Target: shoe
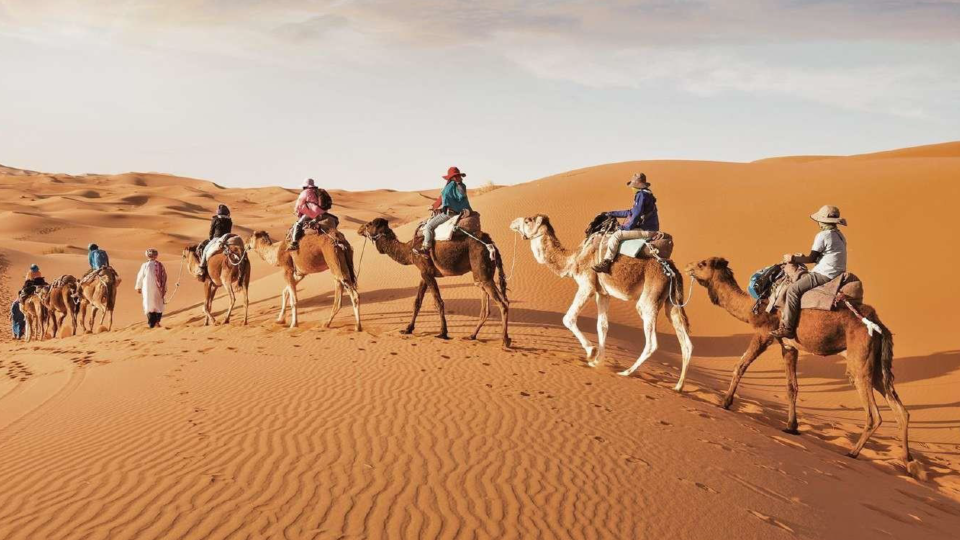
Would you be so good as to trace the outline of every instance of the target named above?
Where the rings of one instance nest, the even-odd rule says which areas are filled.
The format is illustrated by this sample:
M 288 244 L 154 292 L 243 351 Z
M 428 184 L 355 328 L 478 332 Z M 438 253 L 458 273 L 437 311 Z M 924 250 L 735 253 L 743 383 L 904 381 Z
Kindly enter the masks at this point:
M 795 330 L 789 328 L 781 324 L 781 326 L 775 330 L 770 333 L 770 336 L 776 339 L 795 339 L 796 335 Z
M 592 268 L 595 272 L 600 273 L 610 274 L 613 262 L 614 261 L 605 258 L 602 262 L 596 265 Z
M 416 248 L 415 247 L 414 252 L 421 256 L 425 257 L 429 257 L 430 255 L 430 248 L 426 246 L 421 246 L 420 248 Z
M 299 247 L 298 242 L 290 242 L 287 247 L 287 251 L 298 251 Z

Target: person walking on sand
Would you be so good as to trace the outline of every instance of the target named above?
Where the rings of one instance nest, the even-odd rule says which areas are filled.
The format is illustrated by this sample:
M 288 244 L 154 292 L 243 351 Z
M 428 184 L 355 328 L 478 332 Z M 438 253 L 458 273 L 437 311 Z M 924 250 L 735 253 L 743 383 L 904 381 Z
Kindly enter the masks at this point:
M 10 314 L 12 326 L 12 330 L 14 339 L 19 340 L 23 337 L 25 330 L 25 317 L 21 310 L 19 300 L 14 300 L 10 309 Z
M 167 277 L 163 264 L 158 259 L 158 251 L 152 248 L 145 251 L 148 260 L 140 268 L 135 285 L 135 289 L 138 294 L 142 294 L 144 312 L 147 316 L 147 321 L 150 328 L 159 327 L 165 303 L 164 297 L 166 293 Z
M 644 173 L 636 173 L 627 184 L 634 192 L 634 203 L 632 208 L 628 210 L 606 212 L 607 216 L 626 219 L 619 229 L 612 234 L 608 240 L 606 253 L 603 261 L 593 267 L 593 271 L 610 274 L 613 262 L 619 252 L 621 242 L 627 240 L 656 238 L 660 228 L 656 198 L 650 189 L 650 185 Z
M 468 199 L 467 189 L 462 179 L 467 175 L 461 172 L 457 167 L 449 167 L 447 175 L 441 176 L 447 181 L 434 207 L 434 215 L 423 225 L 423 244 L 418 251 L 421 255 L 428 256 L 434 241 L 434 235 L 436 228 L 459 214 L 466 215 L 473 211 Z
M 847 226 L 846 220 L 840 217 L 840 211 L 836 206 L 825 205 L 816 213 L 809 217 L 819 224 L 820 231 L 816 236 L 809 254 L 785 254 L 782 262 L 798 264 L 815 263 L 813 270 L 804 274 L 787 289 L 784 308 L 781 313 L 781 323 L 779 328 L 770 334 L 773 338 L 784 339 L 795 339 L 801 309 L 801 298 L 805 292 L 825 284 L 846 272 L 847 260 L 847 240 L 838 227 L 840 225 Z

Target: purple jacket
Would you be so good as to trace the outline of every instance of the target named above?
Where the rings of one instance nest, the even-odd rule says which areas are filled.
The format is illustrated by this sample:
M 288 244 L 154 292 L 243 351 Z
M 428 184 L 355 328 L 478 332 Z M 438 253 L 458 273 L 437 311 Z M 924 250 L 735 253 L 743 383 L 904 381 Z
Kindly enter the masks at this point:
M 636 192 L 633 208 L 627 210 L 606 212 L 608 215 L 618 218 L 628 218 L 622 223 L 621 230 L 633 230 L 656 231 L 660 231 L 658 212 L 656 204 L 656 198 L 649 189 L 643 189 Z

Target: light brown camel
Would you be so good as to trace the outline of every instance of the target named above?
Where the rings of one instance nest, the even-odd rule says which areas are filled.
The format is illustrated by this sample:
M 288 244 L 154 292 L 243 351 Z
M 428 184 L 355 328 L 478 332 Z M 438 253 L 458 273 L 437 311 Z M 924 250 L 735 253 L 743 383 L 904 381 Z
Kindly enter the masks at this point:
M 56 337 L 67 316 L 71 317 L 72 334 L 76 334 L 78 328 L 77 319 L 79 308 L 77 301 L 78 287 L 78 280 L 72 275 L 63 275 L 56 279 L 45 291 L 41 296 L 44 304 L 48 311 L 48 316 L 53 328 L 53 336 Z
M 251 265 L 242 239 L 238 236 L 231 236 L 223 244 L 225 250 L 221 250 L 211 255 L 207 260 L 207 272 L 203 280 L 205 297 L 203 312 L 205 317 L 204 326 L 212 324 L 218 324 L 211 311 L 216 292 L 221 286 L 226 289 L 230 303 L 222 324 L 228 324 L 236 302 L 236 290 L 242 290 L 244 295 L 244 314 L 243 325 L 247 325 L 249 306 L 249 285 L 251 277 Z M 187 264 L 187 271 L 198 276 L 200 264 L 197 254 L 197 245 L 192 245 L 185 248 L 182 255 Z
M 298 304 L 297 287 L 300 281 L 309 274 L 323 273 L 329 269 L 334 279 L 334 300 L 329 318 L 323 326 L 328 329 L 341 308 L 344 289 L 350 297 L 355 317 L 355 331 L 361 331 L 360 304 L 355 270 L 353 263 L 354 251 L 342 234 L 338 233 L 332 238 L 326 234 L 306 235 L 300 240 L 298 251 L 289 251 L 285 241 L 274 242 L 266 231 L 255 231 L 247 241 L 247 250 L 255 252 L 267 263 L 283 269 L 285 285 L 281 293 L 281 307 L 277 322 L 281 324 L 285 324 L 285 312 L 289 301 L 292 316 L 290 328 L 296 327 L 298 323 Z
M 48 312 L 44 304 L 42 293 L 45 289 L 38 287 L 33 294 L 21 299 L 21 310 L 24 315 L 26 324 L 25 329 L 26 342 L 36 339 L 42 342 L 45 338 L 46 330 L 46 324 Z
M 576 250 L 567 250 L 561 245 L 547 215 L 535 216 L 515 219 L 509 227 L 530 242 L 535 259 L 561 277 L 570 277 L 576 281 L 578 290 L 572 304 L 563 318 L 564 325 L 577 337 L 587 354 L 588 365 L 597 367 L 603 361 L 608 325 L 608 310 L 611 297 L 635 303 L 636 308 L 643 322 L 645 345 L 641 354 L 631 367 L 618 373 L 623 376 L 630 376 L 658 349 L 656 329 L 657 314 L 662 309 L 673 324 L 681 348 L 682 368 L 675 390 L 682 391 L 694 345 L 689 336 L 689 322 L 683 306 L 683 280 L 672 261 L 665 260 L 675 277 L 673 285 L 658 260 L 650 258 L 640 259 L 622 256 L 616 259 L 610 274 L 599 274 L 592 269 L 600 259 L 598 251 L 604 243 L 603 235 L 590 235 Z M 591 298 L 595 299 L 598 311 L 597 323 L 598 345 L 596 349 L 579 329 L 577 322 L 579 314 Z
M 113 314 L 116 303 L 116 298 L 121 280 L 117 272 L 110 266 L 106 266 L 92 272 L 89 276 L 78 281 L 79 315 L 80 324 L 85 333 L 95 331 L 95 322 L 98 311 L 101 315 L 100 326 L 103 326 L 108 314 L 110 319 L 107 329 L 111 331 L 113 322 Z M 86 318 L 87 310 L 92 307 L 91 316 L 88 329 Z
M 478 324 L 468 339 L 475 340 L 489 315 L 489 299 L 493 300 L 499 307 L 501 314 L 502 346 L 508 349 L 512 343 L 508 333 L 509 301 L 507 295 L 507 285 L 500 251 L 494 248 L 492 261 L 490 250 L 483 244 L 494 245 L 493 240 L 487 233 L 481 233 L 477 236 L 484 244 L 470 238 L 455 238 L 449 241 L 436 242 L 431 257 L 427 258 L 413 252 L 414 239 L 405 243 L 400 242 L 385 219 L 377 218 L 360 227 L 359 234 L 372 240 L 380 254 L 385 254 L 402 265 L 413 265 L 420 271 L 421 279 L 414 305 L 412 319 L 402 334 L 412 334 L 427 288 L 432 292 L 440 317 L 440 332 L 437 337 L 449 340 L 444 305 L 437 282 L 438 278 L 463 275 L 470 272 L 477 287 L 481 289 L 481 306 Z M 497 283 L 493 280 L 496 274 L 500 275 Z
M 891 332 L 884 326 L 871 306 L 863 305 L 857 308 L 861 315 L 874 322 L 881 328 L 881 332 L 871 335 L 866 325 L 853 313 L 846 308 L 832 311 L 806 309 L 801 312 L 796 340 L 784 339 L 780 343 L 785 364 L 788 401 L 787 433 L 799 434 L 796 413 L 798 385 L 796 372 L 799 350 L 818 356 L 842 355 L 846 357 L 848 376 L 856 387 L 866 414 L 866 423 L 858 441 L 848 455 L 855 458 L 881 423 L 882 419 L 873 393 L 874 388 L 883 395 L 894 414 L 900 428 L 902 443 L 901 458 L 908 472 L 915 477 L 922 474 L 918 463 L 912 460 L 908 445 L 908 430 L 909 414 L 901 402 L 894 387 L 894 377 L 892 372 L 893 350 L 893 338 Z M 754 301 L 737 283 L 726 259 L 714 257 L 686 267 L 695 280 L 706 288 L 712 302 L 725 309 L 736 318 L 750 325 L 755 332 L 745 352 L 735 367 L 730 385 L 721 406 L 726 409 L 731 406 L 738 384 L 752 362 L 776 340 L 769 334 L 779 326 L 779 314 L 766 312 L 762 307 L 754 314 Z

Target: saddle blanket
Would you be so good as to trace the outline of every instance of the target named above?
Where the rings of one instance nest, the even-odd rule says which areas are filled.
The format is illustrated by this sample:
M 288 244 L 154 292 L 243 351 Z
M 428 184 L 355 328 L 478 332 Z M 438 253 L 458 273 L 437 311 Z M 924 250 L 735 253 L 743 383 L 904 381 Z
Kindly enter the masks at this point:
M 801 298 L 801 309 L 812 309 L 830 311 L 836 307 L 837 299 L 841 295 L 855 304 L 862 303 L 864 296 L 863 284 L 856 275 L 851 273 L 845 273 L 830 281 L 803 294 Z M 782 309 L 785 303 L 787 288 L 803 273 L 792 267 L 796 265 L 788 265 L 785 269 L 787 276 L 779 281 L 771 296 L 772 301 L 768 303 L 766 311 L 771 312 L 775 309 Z
M 203 251 L 201 263 L 205 263 L 210 257 L 223 250 L 225 242 L 231 238 L 237 236 L 237 235 L 231 233 L 220 237 L 216 237 L 208 242 Z
M 637 239 L 625 240 L 620 243 L 619 254 L 635 258 L 651 258 L 655 249 L 658 256 L 666 259 L 670 258 L 672 254 L 673 244 L 672 237 L 668 234 L 664 233 L 663 237 L 658 240 Z
M 479 214 L 473 211 L 468 217 L 464 218 L 460 215 L 457 215 L 437 227 L 434 232 L 434 241 L 447 241 L 452 240 L 455 233 L 459 227 L 473 235 L 479 234 L 481 229 L 480 227 Z M 418 228 L 415 236 L 419 238 L 423 237 L 422 229 L 426 222 L 422 222 Z

